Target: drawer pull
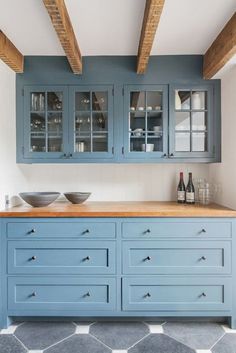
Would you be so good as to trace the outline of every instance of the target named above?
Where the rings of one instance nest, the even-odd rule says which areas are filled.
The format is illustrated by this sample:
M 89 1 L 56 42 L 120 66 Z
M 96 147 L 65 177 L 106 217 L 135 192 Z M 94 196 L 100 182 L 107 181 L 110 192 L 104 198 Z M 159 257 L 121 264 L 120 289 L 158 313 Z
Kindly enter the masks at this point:
M 90 292 L 88 292 L 83 296 L 86 297 L 90 297 L 90 295 L 91 297 Z
M 200 233 L 206 233 L 206 231 L 203 227 L 203 229 L 201 229 Z
M 145 261 L 150 261 L 151 259 L 150 255 L 149 257 L 148 255 L 147 257 L 142 260 Z
M 83 260 L 84 261 L 89 261 L 90 260 L 90 256 L 86 256 Z
M 35 261 L 37 257 L 36 256 L 32 256 L 30 259 L 30 260 Z
M 28 234 L 32 234 L 36 233 L 36 229 L 32 228 L 34 229 L 31 229 L 28 233 Z
M 36 297 L 36 292 L 34 292 L 29 296 L 32 297 Z
M 200 296 L 201 297 L 206 297 L 207 296 L 205 292 L 202 292 Z
M 151 231 L 150 229 L 146 229 L 148 230 L 144 231 L 144 234 L 148 234 L 152 232 Z
M 84 230 L 82 234 L 87 234 L 91 232 L 89 231 L 91 230 L 87 229 L 85 231 Z
M 144 295 L 145 298 L 150 297 L 151 297 L 151 294 L 149 292 Z
M 199 259 L 205 261 L 207 259 L 205 258 L 207 257 L 203 256 Z

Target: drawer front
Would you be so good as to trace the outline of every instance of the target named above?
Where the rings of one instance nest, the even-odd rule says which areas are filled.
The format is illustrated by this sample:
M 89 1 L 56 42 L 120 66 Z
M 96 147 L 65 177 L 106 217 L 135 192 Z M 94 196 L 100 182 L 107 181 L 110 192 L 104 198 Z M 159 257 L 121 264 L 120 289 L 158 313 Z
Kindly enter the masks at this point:
M 116 234 L 116 223 L 103 222 L 99 223 L 99 222 L 53 222 L 9 222 L 7 225 L 7 236 L 17 238 L 26 238 L 61 237 L 71 237 L 87 239 L 95 237 L 115 238 Z
M 168 311 L 172 310 L 177 311 L 200 311 L 205 310 L 209 311 L 220 310 L 230 310 L 232 305 L 232 295 L 231 280 L 230 278 L 194 277 L 185 278 L 187 277 L 151 277 L 147 278 L 123 278 L 123 291 L 122 295 L 123 301 L 123 310 L 126 311 Z
M 8 241 L 8 273 L 11 274 L 67 274 L 114 274 L 116 261 L 115 242 L 109 241 L 104 242 L 104 246 L 102 241 L 17 241 Z
M 193 222 L 195 221 L 187 222 L 160 222 L 138 222 L 124 222 L 122 225 L 122 233 L 123 237 L 128 238 L 133 238 L 135 237 L 148 239 L 154 237 L 193 237 L 197 238 L 220 237 L 231 237 L 232 227 L 231 222 L 208 222 L 204 220 L 200 222 Z
M 51 278 L 53 277 L 19 277 L 8 277 L 8 309 L 11 310 L 64 310 L 114 310 L 116 301 L 116 282 L 115 278 L 97 278 L 65 277 Z
M 126 274 L 195 274 L 231 274 L 231 241 L 156 241 L 123 241 L 123 273 Z

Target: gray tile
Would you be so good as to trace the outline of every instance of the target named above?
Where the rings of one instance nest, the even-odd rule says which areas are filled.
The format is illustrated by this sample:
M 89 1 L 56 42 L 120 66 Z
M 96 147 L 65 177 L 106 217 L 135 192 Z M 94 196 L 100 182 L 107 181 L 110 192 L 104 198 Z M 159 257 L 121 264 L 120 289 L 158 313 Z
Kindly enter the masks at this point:
M 212 346 L 224 333 L 224 331 L 220 325 L 216 323 L 188 322 L 169 322 L 163 325 L 164 333 L 187 345 L 192 348 L 196 349 L 209 350 Z
M 149 329 L 144 323 L 140 322 L 101 322 L 93 324 L 90 328 L 90 333 L 96 337 L 108 346 L 113 349 L 126 349 L 132 346 L 136 342 L 142 338 L 149 333 Z
M 15 336 L 30 350 L 42 350 L 59 341 L 69 336 L 75 332 L 75 325 L 69 322 L 28 322 L 21 325 L 17 328 L 15 332 Z
M 27 352 L 25 348 L 22 345 L 13 335 L 9 335 L 5 334 L 6 335 L 0 335 L 0 352 L 3 353 L 25 353 Z
M 151 334 L 145 338 L 138 343 L 133 347 L 128 350 L 128 353 L 195 353 L 195 350 L 194 350 L 175 340 L 174 339 L 163 334 Z
M 111 353 L 111 350 L 103 345 L 103 344 L 97 341 L 96 339 L 89 335 L 74 335 L 66 339 L 62 342 L 55 345 L 45 350 L 44 353 Z
M 225 334 L 222 339 L 220 339 L 216 345 L 212 348 L 212 352 L 215 353 L 236 353 L 236 334 L 230 333 L 229 334 Z

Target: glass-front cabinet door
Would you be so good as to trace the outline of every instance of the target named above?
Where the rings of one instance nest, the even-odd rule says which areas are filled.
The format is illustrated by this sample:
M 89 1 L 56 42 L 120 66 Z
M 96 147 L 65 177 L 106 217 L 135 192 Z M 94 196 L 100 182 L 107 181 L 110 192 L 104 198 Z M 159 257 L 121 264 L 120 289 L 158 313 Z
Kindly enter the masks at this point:
M 66 135 L 65 127 L 66 123 L 65 118 L 65 113 L 67 110 L 67 103 L 66 99 L 67 95 L 67 89 L 61 86 L 45 87 L 34 86 L 36 87 L 26 87 L 24 93 L 24 125 L 25 123 L 24 132 L 24 156 L 27 158 L 31 158 L 35 159 L 40 158 L 55 158 L 64 156 Z
M 73 158 L 84 159 L 109 158 L 113 157 L 113 86 L 78 86 L 70 88 L 70 121 L 69 132 L 70 150 Z
M 142 85 L 132 86 L 125 86 L 124 93 L 124 144 L 124 155 L 128 158 L 150 159 L 155 158 L 166 157 L 167 153 L 168 121 L 167 90 L 167 86 L 153 85 Z
M 175 157 L 179 158 L 184 157 L 212 157 L 214 151 L 213 134 L 213 113 L 212 104 L 213 94 L 211 85 L 207 87 L 199 86 L 188 87 L 184 86 L 172 86 L 170 90 L 170 147 L 169 156 L 173 158 Z

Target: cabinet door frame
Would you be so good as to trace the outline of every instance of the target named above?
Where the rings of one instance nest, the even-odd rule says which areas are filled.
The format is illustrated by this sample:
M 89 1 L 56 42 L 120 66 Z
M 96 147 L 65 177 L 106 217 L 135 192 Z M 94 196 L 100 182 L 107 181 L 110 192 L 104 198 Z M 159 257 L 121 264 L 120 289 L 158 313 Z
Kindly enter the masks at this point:
M 168 84 L 164 85 L 142 84 L 131 85 L 127 84 L 128 85 L 124 85 L 124 122 L 123 127 L 124 125 L 123 134 L 123 158 L 127 159 L 140 160 L 153 160 L 163 158 L 167 156 L 168 150 Z M 162 100 L 162 109 L 163 131 L 163 151 L 157 152 L 129 152 L 129 122 L 130 92 L 135 92 L 135 91 L 139 92 L 146 91 L 163 91 Z
M 169 87 L 169 158 L 173 159 L 178 158 L 186 158 L 190 159 L 205 158 L 213 158 L 215 153 L 214 126 L 214 115 L 215 115 L 213 102 L 214 98 L 214 89 L 212 85 L 206 84 L 170 84 Z M 175 90 L 192 91 L 203 91 L 207 92 L 207 147 L 207 151 L 198 151 L 194 152 L 190 151 L 182 152 L 176 152 L 175 149 Z M 192 130 L 190 125 L 190 137 L 191 139 Z M 187 112 L 193 110 L 186 110 Z
M 57 85 L 32 85 L 24 87 L 24 93 L 23 121 L 24 126 L 23 131 L 23 148 L 24 146 L 23 157 L 25 159 L 40 160 L 57 159 L 64 158 L 64 154 L 67 154 L 68 144 L 68 90 L 67 86 Z M 63 107 L 62 111 L 63 116 L 62 121 L 62 142 L 63 146 L 62 151 L 58 152 L 30 152 L 30 128 L 31 110 L 30 108 L 31 104 L 30 100 L 30 96 L 32 92 L 56 92 L 60 90 L 63 94 Z M 47 107 L 44 111 L 47 112 Z
M 109 159 L 114 158 L 114 138 L 113 134 L 114 134 L 113 128 L 114 112 L 114 99 L 113 95 L 114 89 L 113 85 L 99 85 L 93 84 L 95 85 L 78 85 L 69 87 L 69 149 L 72 159 L 78 162 L 79 160 L 84 161 L 97 160 L 99 161 L 103 159 Z M 88 91 L 90 92 L 95 91 L 107 91 L 108 95 L 108 134 L 107 132 L 108 138 L 108 152 L 74 152 L 74 121 L 75 101 L 74 97 L 76 92 L 86 92 Z

